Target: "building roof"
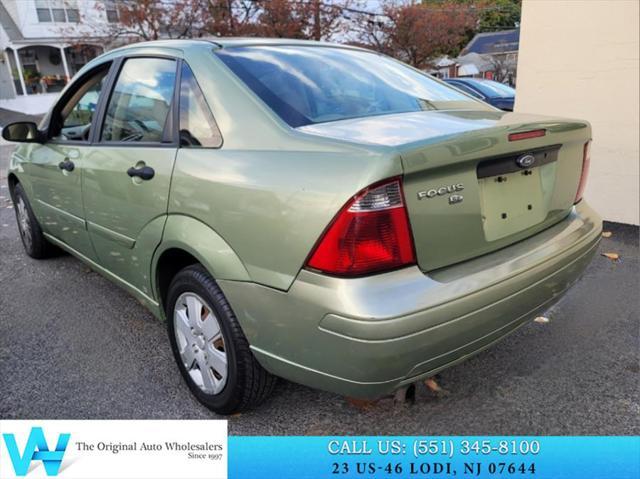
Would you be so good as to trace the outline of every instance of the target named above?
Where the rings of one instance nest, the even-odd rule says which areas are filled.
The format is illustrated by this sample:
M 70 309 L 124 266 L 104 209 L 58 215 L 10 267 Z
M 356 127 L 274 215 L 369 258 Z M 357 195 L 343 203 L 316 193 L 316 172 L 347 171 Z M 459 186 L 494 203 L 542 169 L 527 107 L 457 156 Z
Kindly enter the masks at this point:
M 503 31 L 480 33 L 476 34 L 466 47 L 462 51 L 463 54 L 471 53 L 488 54 L 497 53 L 516 52 L 519 48 L 519 38 L 520 30 L 517 29 Z
M 432 62 L 435 68 L 443 68 L 451 66 L 456 64 L 456 60 L 451 58 L 447 56 L 441 56 Z

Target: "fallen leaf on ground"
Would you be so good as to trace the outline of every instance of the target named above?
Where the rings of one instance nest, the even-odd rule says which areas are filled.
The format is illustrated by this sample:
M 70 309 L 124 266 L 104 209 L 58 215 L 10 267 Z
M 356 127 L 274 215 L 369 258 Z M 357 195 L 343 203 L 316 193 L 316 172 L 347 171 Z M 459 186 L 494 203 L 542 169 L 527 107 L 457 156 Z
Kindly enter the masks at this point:
M 437 382 L 435 377 L 432 377 L 425 380 L 424 383 L 427 388 L 438 397 L 443 398 L 450 395 L 449 391 L 441 387 Z
M 438 392 L 442 391 L 442 389 L 435 379 L 435 378 L 432 377 L 425 380 L 424 383 L 430 390 L 434 392 Z
M 619 254 L 615 253 L 602 253 L 601 255 L 611 260 L 615 261 L 619 259 Z
M 539 323 L 547 323 L 550 321 L 549 318 L 543 316 L 539 316 L 534 319 L 534 322 Z
M 612 232 L 608 231 L 603 231 L 602 233 L 602 237 L 607 238 L 611 237 L 612 236 Z
M 359 409 L 364 410 L 369 409 L 375 406 L 376 402 L 376 401 L 367 400 L 363 399 L 359 399 L 350 397 L 346 397 L 346 401 L 351 405 Z

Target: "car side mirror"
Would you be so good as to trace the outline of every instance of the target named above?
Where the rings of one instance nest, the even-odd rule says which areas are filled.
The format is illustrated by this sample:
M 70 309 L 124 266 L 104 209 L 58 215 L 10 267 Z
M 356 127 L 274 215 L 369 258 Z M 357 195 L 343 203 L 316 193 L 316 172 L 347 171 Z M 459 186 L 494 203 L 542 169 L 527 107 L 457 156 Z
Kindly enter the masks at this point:
M 42 143 L 44 136 L 38 129 L 38 126 L 33 122 L 15 122 L 3 127 L 2 134 L 3 139 L 12 142 L 35 143 Z

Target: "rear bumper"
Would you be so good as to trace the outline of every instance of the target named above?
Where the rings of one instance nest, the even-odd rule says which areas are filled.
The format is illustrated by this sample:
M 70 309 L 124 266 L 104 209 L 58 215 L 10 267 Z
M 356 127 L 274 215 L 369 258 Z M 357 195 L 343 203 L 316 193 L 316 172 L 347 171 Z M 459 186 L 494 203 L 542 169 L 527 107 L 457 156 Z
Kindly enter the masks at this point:
M 374 398 L 391 392 L 400 386 L 431 375 L 484 349 L 511 332 L 548 307 L 578 279 L 592 258 L 600 238 L 602 219 L 583 201 L 560 223 L 531 238 L 491 254 L 425 275 L 416 267 L 358 279 L 333 278 L 303 270 L 287 293 L 251 283 L 221 281 L 220 285 L 234 308 L 256 357 L 265 368 L 275 374 L 303 384 L 355 397 Z

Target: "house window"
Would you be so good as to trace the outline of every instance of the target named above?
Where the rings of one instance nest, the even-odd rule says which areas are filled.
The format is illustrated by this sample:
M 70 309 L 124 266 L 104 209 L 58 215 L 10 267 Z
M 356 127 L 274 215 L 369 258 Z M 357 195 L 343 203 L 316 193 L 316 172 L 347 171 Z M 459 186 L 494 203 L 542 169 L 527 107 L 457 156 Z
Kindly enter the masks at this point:
M 77 0 L 36 0 L 36 10 L 39 23 L 40 22 L 48 22 L 65 23 L 69 22 L 74 23 L 78 23 L 80 20 Z
M 50 9 L 47 0 L 36 0 L 36 9 L 39 22 L 51 22 L 52 20 Z
M 108 23 L 119 23 L 119 12 L 115 0 L 105 0 L 105 7 Z
M 68 9 L 66 10 L 68 22 L 74 23 L 78 23 L 80 21 L 79 17 L 79 13 L 78 9 Z
M 52 11 L 53 19 L 54 22 L 62 23 L 66 22 L 66 17 L 64 8 L 52 8 L 51 11 Z
M 65 0 L 65 9 L 67 18 L 67 22 L 76 23 L 80 22 L 80 17 L 78 7 L 78 0 Z

